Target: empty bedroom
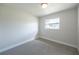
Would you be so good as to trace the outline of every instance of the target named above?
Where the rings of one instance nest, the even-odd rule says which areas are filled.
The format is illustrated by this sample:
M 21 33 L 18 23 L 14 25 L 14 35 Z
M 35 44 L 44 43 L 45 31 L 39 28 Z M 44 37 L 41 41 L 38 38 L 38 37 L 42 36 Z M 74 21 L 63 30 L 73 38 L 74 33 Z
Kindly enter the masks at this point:
M 78 38 L 79 34 L 79 4 L 77 3 L 0 3 L 0 55 L 78 55 L 79 53 L 79 36 Z

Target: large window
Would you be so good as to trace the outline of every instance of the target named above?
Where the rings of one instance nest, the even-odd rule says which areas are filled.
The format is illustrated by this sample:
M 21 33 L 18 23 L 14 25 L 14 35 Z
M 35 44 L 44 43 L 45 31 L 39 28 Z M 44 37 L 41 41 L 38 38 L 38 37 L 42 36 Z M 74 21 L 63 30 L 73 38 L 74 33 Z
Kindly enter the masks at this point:
M 55 18 L 53 19 L 49 19 L 45 20 L 45 28 L 48 29 L 59 29 L 60 27 L 60 19 L 59 18 Z

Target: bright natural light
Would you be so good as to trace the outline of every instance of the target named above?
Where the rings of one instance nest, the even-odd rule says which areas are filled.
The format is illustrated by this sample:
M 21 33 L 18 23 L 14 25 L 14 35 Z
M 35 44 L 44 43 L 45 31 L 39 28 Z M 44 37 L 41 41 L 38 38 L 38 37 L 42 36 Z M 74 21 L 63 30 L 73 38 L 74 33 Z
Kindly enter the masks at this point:
M 55 18 L 53 19 L 47 19 L 45 22 L 45 28 L 48 29 L 59 29 L 60 25 L 60 19 L 59 18 Z

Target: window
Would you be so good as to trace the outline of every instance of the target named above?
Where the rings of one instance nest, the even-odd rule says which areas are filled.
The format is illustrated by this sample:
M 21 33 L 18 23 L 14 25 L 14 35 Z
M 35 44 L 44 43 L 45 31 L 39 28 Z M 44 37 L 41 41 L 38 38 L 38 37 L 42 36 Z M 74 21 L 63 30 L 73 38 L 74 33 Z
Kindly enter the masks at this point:
M 55 18 L 53 19 L 47 19 L 45 22 L 45 28 L 48 29 L 59 29 L 60 25 L 60 19 L 59 18 Z

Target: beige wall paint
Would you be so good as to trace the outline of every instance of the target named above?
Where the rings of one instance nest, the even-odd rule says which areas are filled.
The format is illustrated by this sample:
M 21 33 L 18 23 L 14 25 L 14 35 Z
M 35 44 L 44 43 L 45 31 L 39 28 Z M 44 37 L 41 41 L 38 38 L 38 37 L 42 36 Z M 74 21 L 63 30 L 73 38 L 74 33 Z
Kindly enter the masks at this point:
M 77 8 L 74 8 L 66 10 L 60 12 L 49 15 L 45 16 L 40 18 L 40 23 L 39 21 L 40 25 L 40 32 L 39 33 L 40 37 L 48 38 L 49 40 L 54 41 L 65 43 L 68 45 L 75 47 L 77 47 Z M 44 28 L 45 24 L 44 25 L 45 19 L 52 19 L 57 17 L 61 18 L 60 19 L 60 29 L 58 30 L 48 30 Z

